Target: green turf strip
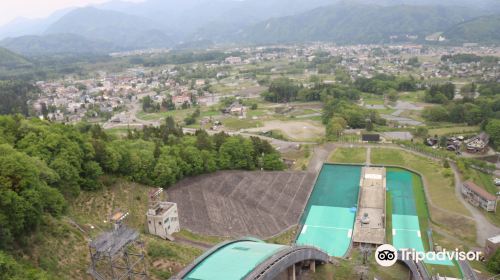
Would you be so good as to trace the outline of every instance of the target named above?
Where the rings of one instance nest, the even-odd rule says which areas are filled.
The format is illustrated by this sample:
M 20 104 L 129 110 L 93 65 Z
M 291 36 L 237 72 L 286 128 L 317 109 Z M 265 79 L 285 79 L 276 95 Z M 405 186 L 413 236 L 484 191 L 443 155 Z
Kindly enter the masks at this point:
M 309 245 L 317 247 L 323 250 L 332 256 L 341 257 L 346 253 L 350 245 L 355 214 L 350 208 L 316 206 L 312 206 L 307 217 L 306 221 L 298 238 L 296 243 L 300 245 Z
M 391 169 L 387 171 L 387 189 L 391 194 L 393 212 L 392 213 L 392 241 L 395 248 L 399 250 L 402 249 L 413 249 L 419 252 L 425 252 L 422 238 L 422 234 L 426 234 L 425 232 L 421 232 L 420 228 L 419 219 L 417 215 L 416 204 L 413 191 L 413 175 L 411 172 L 401 169 Z M 434 261 L 426 260 L 425 263 L 452 266 L 454 265 L 450 260 L 438 261 L 439 260 Z

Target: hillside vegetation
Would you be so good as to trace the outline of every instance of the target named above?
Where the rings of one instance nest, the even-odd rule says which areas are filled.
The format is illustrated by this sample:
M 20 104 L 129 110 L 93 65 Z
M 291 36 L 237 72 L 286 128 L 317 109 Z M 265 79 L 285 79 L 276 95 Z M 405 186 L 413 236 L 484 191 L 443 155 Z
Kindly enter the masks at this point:
M 73 34 L 84 37 L 89 40 L 108 43 L 115 49 L 131 49 L 161 47 L 169 47 L 172 43 L 172 39 L 161 30 L 157 29 L 157 24 L 145 18 L 134 16 L 112 11 L 107 11 L 89 7 L 77 9 L 69 13 L 54 23 L 46 30 L 45 34 Z
M 55 124 L 37 119 L 27 119 L 17 116 L 0 116 L 0 203 L 0 266 L 2 273 L 15 275 L 11 279 L 26 279 L 23 270 L 9 257 L 3 258 L 1 251 L 17 256 L 26 252 L 46 257 L 32 260 L 27 266 L 39 268 L 30 279 L 45 279 L 45 273 L 58 274 L 59 259 L 49 252 L 58 246 L 72 254 L 85 245 L 80 235 L 60 220 L 69 213 L 77 216 L 80 223 L 99 223 L 94 219 L 104 220 L 119 203 L 133 203 L 130 199 L 110 200 L 108 206 L 101 208 L 102 213 L 86 216 L 92 211 L 92 207 L 83 213 L 78 210 L 87 205 L 85 201 L 78 202 L 79 198 L 88 198 L 91 206 L 100 196 L 104 185 L 111 185 L 104 176 L 119 176 L 127 180 L 153 186 L 167 187 L 185 177 L 227 169 L 253 170 L 261 167 L 267 170 L 282 170 L 284 166 L 278 153 L 269 143 L 256 138 L 248 139 L 226 135 L 222 133 L 210 137 L 206 132 L 199 132 L 194 136 L 183 134 L 172 118 L 168 118 L 159 128 L 147 127 L 140 131 L 129 131 L 127 139 L 118 139 L 106 134 L 100 126 L 84 124 L 76 126 Z M 136 207 L 147 200 L 139 195 L 145 191 L 135 191 Z M 46 242 L 51 242 L 46 249 L 39 252 L 36 247 Z M 66 259 L 61 257 L 61 266 L 65 265 Z M 140 222 L 134 219 L 133 223 L 139 227 Z M 78 206 L 72 209 L 71 205 L 76 202 Z
M 101 54 L 116 50 L 117 50 L 112 44 L 105 42 L 91 40 L 75 34 L 49 34 L 51 35 L 37 36 L 25 36 L 5 39 L 0 42 L 0 46 L 1 46 L 15 52 L 28 56 L 50 55 L 69 54 Z
M 32 63 L 25 58 L 9 50 L 0 47 L 0 68 L 17 68 L 28 67 L 32 65 Z
M 245 30 L 241 36 L 242 40 L 259 43 L 317 41 L 330 41 L 347 44 L 354 43 L 377 43 L 408 40 L 407 35 L 418 35 L 420 39 L 431 33 L 445 30 L 459 23 L 476 15 L 475 11 L 470 9 L 451 7 L 425 6 L 411 6 L 403 5 L 387 7 L 372 5 L 346 4 L 342 4 L 319 8 L 305 13 L 293 16 L 268 20 Z M 399 36 L 391 38 L 391 36 Z
M 448 30 L 443 34 L 446 38 L 452 42 L 459 43 L 500 43 L 500 15 L 495 15 L 493 16 L 488 16 L 476 18 L 457 25 Z

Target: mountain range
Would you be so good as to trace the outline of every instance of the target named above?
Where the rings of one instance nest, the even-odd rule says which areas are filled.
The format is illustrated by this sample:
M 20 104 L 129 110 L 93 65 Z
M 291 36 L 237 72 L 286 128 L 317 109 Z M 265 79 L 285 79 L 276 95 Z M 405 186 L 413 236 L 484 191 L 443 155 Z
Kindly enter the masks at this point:
M 395 41 L 404 41 L 409 38 L 421 40 L 427 35 L 442 31 L 451 43 L 470 42 L 500 43 L 500 38 L 495 34 L 495 30 L 500 30 L 500 24 L 495 15 L 500 9 L 500 2 L 493 0 L 441 0 L 437 6 L 434 0 L 357 0 L 351 1 L 331 0 L 147 0 L 142 2 L 128 2 L 114 1 L 91 7 L 72 9 L 57 12 L 48 18 L 35 21 L 20 20 L 0 28 L 0 46 L 4 47 L 27 56 L 68 53 L 98 53 L 149 48 L 168 48 L 183 46 L 196 46 L 197 42 L 223 44 L 234 43 L 257 44 L 314 41 L 328 41 L 343 44 L 366 43 L 386 43 Z
M 10 69 L 14 68 L 27 67 L 32 66 L 32 63 L 27 59 L 11 51 L 4 48 L 0 48 L 0 69 L 3 68 Z
M 336 5 L 318 8 L 308 12 L 288 17 L 267 20 L 244 30 L 237 36 L 246 42 L 267 43 L 280 43 L 314 41 L 330 41 L 342 44 L 375 43 L 386 43 L 392 40 L 403 41 L 408 40 L 408 37 L 415 38 L 422 40 L 425 36 L 439 31 L 443 31 L 481 14 L 480 10 L 458 7 L 426 6 L 411 6 L 407 5 L 385 6 L 348 4 L 343 3 Z
M 494 15 L 490 16 L 484 16 L 472 19 L 456 25 L 444 32 L 443 36 L 449 40 L 459 43 L 478 42 L 496 44 L 500 43 L 500 15 Z

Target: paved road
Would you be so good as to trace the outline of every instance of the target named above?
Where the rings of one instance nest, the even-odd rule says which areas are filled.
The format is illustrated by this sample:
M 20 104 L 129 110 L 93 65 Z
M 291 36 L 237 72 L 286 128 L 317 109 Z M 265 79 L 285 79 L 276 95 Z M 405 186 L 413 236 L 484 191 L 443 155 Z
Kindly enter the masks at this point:
M 476 223 L 477 237 L 476 241 L 479 245 L 484 246 L 486 239 L 496 235 L 500 234 L 500 228 L 490 223 L 488 219 L 484 215 L 481 210 L 473 206 L 466 201 L 463 197 L 461 193 L 462 181 L 460 174 L 457 167 L 455 163 L 450 162 L 450 166 L 454 172 L 455 180 L 455 195 L 469 211 L 472 215 L 474 220 Z
M 365 161 L 366 165 L 370 166 L 371 164 L 371 147 L 368 147 L 367 150 L 366 155 L 366 159 Z
M 323 165 L 328 159 L 328 157 L 335 148 L 336 146 L 333 144 L 325 144 L 327 145 L 318 146 L 314 148 L 313 155 L 309 163 L 308 170 L 308 172 L 319 173 Z
M 152 92 L 148 92 L 150 93 L 145 93 L 137 95 L 137 99 L 129 105 L 126 112 L 119 113 L 111 118 L 114 119 L 118 117 L 123 121 L 120 123 L 115 123 L 110 120 L 103 124 L 103 129 L 121 128 L 125 128 L 129 127 L 134 128 L 134 127 L 141 128 L 145 125 L 159 126 L 160 120 L 154 121 L 147 121 L 138 119 L 136 116 L 142 109 L 142 104 L 141 106 L 140 100 L 145 97 L 148 96 L 152 97 L 156 93 Z
M 479 279 L 477 275 L 472 268 L 469 263 L 470 262 L 464 261 L 458 261 L 460 267 L 463 273 L 464 277 L 465 280 L 477 280 Z

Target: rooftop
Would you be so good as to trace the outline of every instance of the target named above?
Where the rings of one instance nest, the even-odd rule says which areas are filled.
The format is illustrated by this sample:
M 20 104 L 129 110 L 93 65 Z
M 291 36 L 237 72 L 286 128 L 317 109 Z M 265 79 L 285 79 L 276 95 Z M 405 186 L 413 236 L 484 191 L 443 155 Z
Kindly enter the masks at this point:
M 222 279 L 229 280 L 244 279 L 245 276 L 251 272 L 260 264 L 276 253 L 288 247 L 283 245 L 270 244 L 261 242 L 245 241 L 239 241 L 241 242 L 232 243 L 216 251 L 206 259 L 196 266 L 196 268 L 187 275 L 186 280 L 218 280 Z
M 148 215 L 160 216 L 162 215 L 175 205 L 175 203 L 169 202 L 159 202 L 156 206 L 148 211 Z
M 484 199 L 491 201 L 494 201 L 498 198 L 496 196 L 490 193 L 484 189 L 475 184 L 475 183 L 471 181 L 467 181 L 463 183 L 465 187 L 476 193 L 478 195 Z
M 487 240 L 495 244 L 500 243 L 500 235 L 499 235 L 492 237 Z

